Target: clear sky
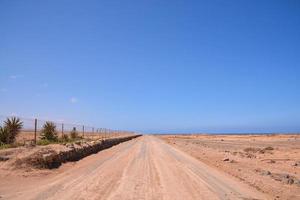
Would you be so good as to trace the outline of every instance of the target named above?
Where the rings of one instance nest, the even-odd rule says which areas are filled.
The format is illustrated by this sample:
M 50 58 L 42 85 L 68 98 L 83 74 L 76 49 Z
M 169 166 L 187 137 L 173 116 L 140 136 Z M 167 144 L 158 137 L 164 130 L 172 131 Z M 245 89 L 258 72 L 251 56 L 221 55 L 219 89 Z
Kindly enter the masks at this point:
M 78 122 L 100 127 L 134 130 L 146 132 L 250 132 L 300 132 L 300 2 L 288 0 L 214 1 L 139 0 L 135 1 L 86 1 L 56 0 L 42 1 L 2 0 L 0 4 L 0 114 L 5 115 L 15 114 L 26 117 L 39 117 L 43 119 L 62 120 L 69 122 Z

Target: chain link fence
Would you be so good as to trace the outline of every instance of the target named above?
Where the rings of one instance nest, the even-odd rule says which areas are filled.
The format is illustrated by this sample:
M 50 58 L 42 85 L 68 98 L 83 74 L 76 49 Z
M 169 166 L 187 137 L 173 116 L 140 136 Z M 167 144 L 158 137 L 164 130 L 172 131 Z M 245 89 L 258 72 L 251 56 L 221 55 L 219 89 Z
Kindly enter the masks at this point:
M 15 116 L 8 116 L 0 115 L 0 125 L 2 128 L 5 124 L 5 121 L 10 118 L 15 117 L 19 119 L 22 123 L 22 127 L 21 132 L 17 135 L 16 142 L 19 143 L 33 142 L 35 143 L 41 139 L 41 135 L 43 127 L 46 122 L 52 122 L 55 126 L 55 128 L 59 138 L 61 138 L 65 135 L 70 136 L 71 132 L 75 130 L 79 137 L 96 140 L 99 139 L 103 139 L 103 140 L 111 138 L 123 137 L 127 136 L 134 135 L 134 132 L 128 131 L 118 130 L 114 130 L 106 128 L 98 128 L 90 126 L 75 124 L 65 123 L 61 122 L 57 122 L 49 120 L 33 119 Z

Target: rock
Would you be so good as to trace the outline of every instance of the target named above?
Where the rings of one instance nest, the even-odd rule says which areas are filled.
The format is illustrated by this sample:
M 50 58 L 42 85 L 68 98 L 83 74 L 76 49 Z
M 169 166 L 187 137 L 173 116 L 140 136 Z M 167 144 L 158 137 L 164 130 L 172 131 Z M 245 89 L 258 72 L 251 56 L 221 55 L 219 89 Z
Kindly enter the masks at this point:
M 260 154 L 264 154 L 265 152 L 265 150 L 260 150 L 259 152 Z
M 43 154 L 42 157 L 43 159 L 47 159 L 50 155 L 51 157 L 51 153 L 46 153 L 48 154 Z
M 298 186 L 300 186 L 300 180 L 294 180 L 294 184 Z
M 32 147 L 36 146 L 35 145 L 34 141 L 26 141 L 24 145 L 24 146 L 28 148 Z
M 224 158 L 223 161 L 229 161 L 229 158 Z
M 295 183 L 296 185 L 297 183 L 297 182 L 296 178 L 288 174 L 272 174 L 272 178 L 277 181 L 280 181 L 286 184 L 290 184 L 290 185 Z
M 277 162 L 273 160 L 269 160 L 271 161 L 268 161 L 268 163 L 275 163 Z
M 267 147 L 263 149 L 266 150 L 270 150 L 268 151 L 274 150 L 274 148 L 270 146 Z
M 282 174 L 281 177 L 287 179 L 291 178 L 290 177 L 290 175 L 288 174 Z
M 246 157 L 249 158 L 256 158 L 256 156 L 252 154 L 248 153 L 246 153 Z
M 5 161 L 9 160 L 9 157 L 4 156 L 0 156 L 0 161 Z
M 288 179 L 287 184 L 293 184 L 294 182 L 294 180 L 292 179 Z
M 270 171 L 262 170 L 261 173 L 261 175 L 268 176 L 266 175 L 271 175 L 271 172 Z
M 294 180 L 291 178 L 285 178 L 287 179 L 283 179 L 282 182 L 286 184 L 289 184 L 290 185 L 294 183 Z
M 94 141 L 91 141 L 90 144 L 93 145 L 97 142 Z
M 74 144 L 69 143 L 65 145 L 67 146 L 66 147 L 73 149 L 75 148 L 74 145 Z

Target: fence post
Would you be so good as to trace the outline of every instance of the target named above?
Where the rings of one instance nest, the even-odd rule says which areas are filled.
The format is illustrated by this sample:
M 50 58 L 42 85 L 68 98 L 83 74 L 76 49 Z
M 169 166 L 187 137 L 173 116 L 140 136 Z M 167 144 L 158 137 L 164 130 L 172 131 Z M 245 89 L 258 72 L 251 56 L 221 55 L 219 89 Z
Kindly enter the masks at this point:
M 35 119 L 35 123 L 34 136 L 34 141 L 35 145 L 37 142 L 36 138 L 37 140 L 37 119 Z
M 83 139 L 84 137 L 84 124 L 83 126 L 83 130 L 82 128 L 83 134 Z
M 64 124 L 62 122 L 62 128 L 61 126 L 62 130 L 62 138 L 64 135 Z

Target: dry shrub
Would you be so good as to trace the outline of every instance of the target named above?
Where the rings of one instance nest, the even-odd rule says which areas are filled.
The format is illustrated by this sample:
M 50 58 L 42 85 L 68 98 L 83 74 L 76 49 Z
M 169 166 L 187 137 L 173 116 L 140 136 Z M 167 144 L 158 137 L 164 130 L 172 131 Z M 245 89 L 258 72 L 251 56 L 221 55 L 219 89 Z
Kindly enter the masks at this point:
M 261 149 L 259 148 L 252 147 L 248 147 L 243 150 L 248 153 L 250 153 L 248 152 L 255 153 L 261 151 Z
M 53 141 L 57 141 L 58 137 L 55 124 L 52 122 L 46 122 L 43 127 L 43 129 L 41 133 L 41 139 L 44 140 Z
M 74 127 L 70 134 L 71 139 L 75 139 L 79 137 L 79 136 L 78 132 L 77 132 L 75 127 Z
M 65 141 L 69 141 L 69 136 L 67 134 L 63 134 L 62 136 L 62 140 Z
M 267 147 L 263 149 L 266 150 L 270 150 L 268 151 L 274 150 L 274 148 L 270 146 Z

